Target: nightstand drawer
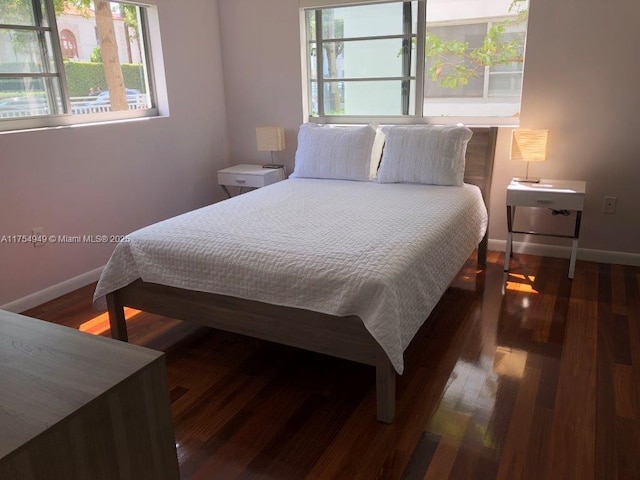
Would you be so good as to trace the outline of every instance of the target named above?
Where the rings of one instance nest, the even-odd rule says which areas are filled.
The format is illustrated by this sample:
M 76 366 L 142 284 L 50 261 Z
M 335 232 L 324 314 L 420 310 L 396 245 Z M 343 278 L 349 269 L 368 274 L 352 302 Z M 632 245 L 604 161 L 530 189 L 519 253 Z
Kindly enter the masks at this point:
M 286 179 L 284 168 L 264 168 L 260 165 L 244 164 L 239 164 L 217 171 L 218 183 L 230 199 L 231 195 L 226 186 L 258 188 L 264 187 Z M 242 188 L 240 188 L 240 193 L 242 192 Z
M 277 180 L 272 180 L 266 175 L 232 174 L 234 173 L 218 173 L 218 183 L 222 185 L 252 187 L 259 188 L 274 182 Z M 279 173 L 278 169 L 272 172 L 277 176 Z
M 583 210 L 584 202 L 584 195 L 573 193 L 541 192 L 537 191 L 507 191 L 507 205 L 512 205 L 528 207 L 550 208 L 556 210 Z

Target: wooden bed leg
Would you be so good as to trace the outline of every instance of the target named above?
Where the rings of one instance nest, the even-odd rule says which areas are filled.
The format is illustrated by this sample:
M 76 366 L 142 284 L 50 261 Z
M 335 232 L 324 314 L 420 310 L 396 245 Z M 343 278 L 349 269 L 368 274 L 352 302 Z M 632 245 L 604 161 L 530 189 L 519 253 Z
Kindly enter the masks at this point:
M 396 374 L 394 369 L 385 352 L 379 346 L 376 352 L 376 394 L 377 420 L 386 423 L 392 423 L 395 416 L 396 397 L 395 386 Z
M 478 255 L 477 257 L 478 261 L 478 265 L 483 267 L 486 266 L 487 261 L 488 241 L 488 229 L 478 247 Z
M 124 306 L 119 301 L 117 292 L 113 292 L 106 295 L 110 326 L 111 336 L 112 338 L 126 342 L 128 342 L 128 337 L 124 311 Z

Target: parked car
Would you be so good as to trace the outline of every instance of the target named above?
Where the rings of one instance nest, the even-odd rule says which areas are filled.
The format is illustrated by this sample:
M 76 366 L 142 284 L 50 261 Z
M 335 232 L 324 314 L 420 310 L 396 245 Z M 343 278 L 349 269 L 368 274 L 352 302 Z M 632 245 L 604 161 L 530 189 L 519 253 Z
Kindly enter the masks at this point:
M 0 100 L 0 112 L 17 111 L 39 111 L 37 112 L 47 110 L 41 114 L 47 114 L 48 112 L 49 105 L 46 97 L 40 96 L 14 96 L 16 97 L 11 97 Z
M 110 95 L 109 91 L 103 91 L 96 96 L 95 99 L 84 103 L 83 106 L 89 106 L 110 105 Z M 136 89 L 132 89 L 126 88 L 127 104 L 136 104 L 141 96 L 141 92 Z

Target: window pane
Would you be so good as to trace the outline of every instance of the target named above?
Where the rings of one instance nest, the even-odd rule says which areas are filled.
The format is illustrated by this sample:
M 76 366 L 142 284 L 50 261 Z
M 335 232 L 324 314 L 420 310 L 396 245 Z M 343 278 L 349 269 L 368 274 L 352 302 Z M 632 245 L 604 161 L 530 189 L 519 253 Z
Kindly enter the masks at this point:
M 322 12 L 323 38 L 328 39 L 394 35 L 403 35 L 403 2 L 381 4 L 323 9 Z M 413 19 L 417 18 L 417 5 L 412 1 Z M 416 32 L 415 21 L 412 32 Z
M 523 62 L 513 62 L 511 63 L 504 63 L 495 65 L 490 67 L 488 94 L 491 97 L 501 96 L 506 97 L 517 97 L 521 96 Z M 506 32 L 504 35 L 505 42 L 512 42 L 514 51 L 520 56 L 524 56 L 524 39 L 525 35 L 524 31 Z
M 310 79 L 317 80 L 317 57 L 316 59 L 317 51 L 317 47 L 315 42 L 310 42 L 308 45 L 309 52 L 308 65 L 308 74 Z
M 315 41 L 316 37 L 316 10 L 308 10 L 305 12 L 306 22 L 306 39 L 309 41 Z
M 413 115 L 415 111 L 413 99 L 413 94 L 415 86 L 415 81 L 405 82 L 398 80 L 391 81 L 361 81 L 339 82 L 326 82 L 324 90 L 324 115 L 403 115 L 403 87 L 407 87 L 409 91 L 405 93 L 409 101 L 409 114 Z
M 403 45 L 403 39 L 384 39 L 375 40 L 340 42 L 330 42 L 324 43 L 324 73 L 323 77 L 331 79 L 342 78 L 401 77 L 405 75 L 403 71 L 403 58 L 401 54 Z M 415 49 L 412 50 L 410 75 L 415 75 Z
M 521 82 L 524 57 L 524 44 L 528 15 L 528 0 L 481 0 L 469 2 L 466 9 L 455 8 L 449 0 L 430 0 L 427 4 L 427 37 L 425 43 L 425 92 L 424 111 L 426 116 L 454 116 L 501 117 L 518 115 L 520 106 Z M 483 18 L 483 22 L 469 23 L 474 18 Z
M 525 29 L 526 25 L 520 24 L 505 26 L 505 30 L 501 37 L 502 44 L 507 46 L 512 49 L 513 55 L 520 58 L 524 56 Z M 523 68 L 523 61 L 515 61 L 517 62 L 505 63 L 497 63 L 491 66 L 491 72 L 522 72 Z
M 316 116 L 319 114 L 318 93 L 318 83 L 315 81 L 310 82 L 308 96 L 309 94 L 310 103 L 309 107 L 310 109 L 310 115 Z
M 34 78 L 24 77 L 22 78 L 0 79 L 0 120 L 13 118 L 43 115 L 47 115 L 62 112 L 61 93 L 59 82 L 57 78 Z
M 489 96 L 519 96 L 521 92 L 522 77 L 522 73 L 491 73 L 489 80 Z
M 0 24 L 11 25 L 36 26 L 33 12 L 32 1 L 30 0 L 0 0 Z
M 430 97 L 482 97 L 484 88 L 484 67 L 475 63 L 470 56 L 469 52 L 482 46 L 487 32 L 487 23 L 435 27 L 427 27 L 427 39 L 425 79 L 425 96 Z M 462 80 L 463 76 L 459 73 L 466 69 L 471 76 Z
M 65 10 L 57 15 L 57 20 L 68 88 L 73 114 L 91 114 L 108 112 L 147 109 L 152 107 L 150 91 L 140 7 L 123 3 L 99 1 L 93 2 L 94 8 L 85 8 L 82 15 L 77 15 L 77 9 L 67 6 Z
M 48 73 L 55 72 L 55 63 L 51 53 L 51 41 L 49 32 L 44 33 L 47 44 L 48 58 L 46 61 L 48 65 L 43 62 L 38 32 L 25 30 L 0 29 L 0 73 Z

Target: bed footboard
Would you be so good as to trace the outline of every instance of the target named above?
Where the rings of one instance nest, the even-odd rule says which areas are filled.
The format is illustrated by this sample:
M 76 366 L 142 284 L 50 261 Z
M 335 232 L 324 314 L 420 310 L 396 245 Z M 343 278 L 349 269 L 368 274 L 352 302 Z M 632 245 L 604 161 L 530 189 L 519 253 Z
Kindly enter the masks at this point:
M 396 373 L 386 354 L 366 329 L 359 317 L 339 317 L 306 310 L 279 306 L 225 296 L 179 289 L 138 280 L 106 297 L 112 338 L 128 342 L 127 326 L 125 320 L 124 305 L 148 312 L 188 321 L 206 326 L 296 347 L 374 366 L 376 371 L 377 420 L 391 424 L 395 414 L 395 381 Z

